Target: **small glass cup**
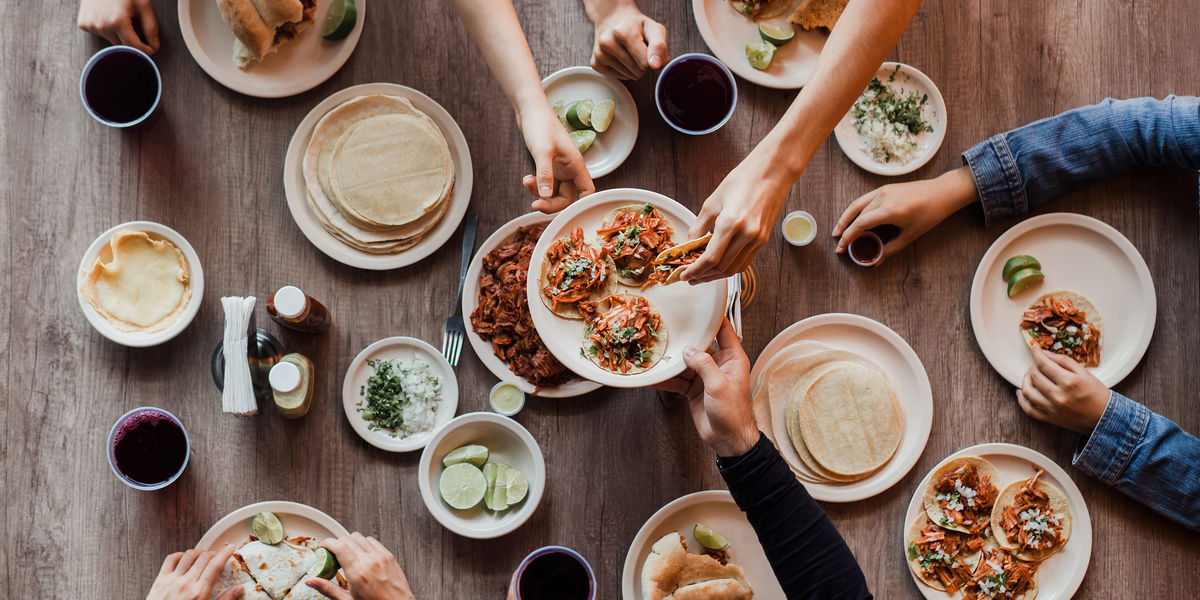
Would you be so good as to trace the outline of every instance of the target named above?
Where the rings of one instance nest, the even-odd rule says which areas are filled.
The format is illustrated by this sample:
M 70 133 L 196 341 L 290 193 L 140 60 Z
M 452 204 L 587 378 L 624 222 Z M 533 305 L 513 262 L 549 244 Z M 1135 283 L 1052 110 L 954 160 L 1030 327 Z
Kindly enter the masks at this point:
M 817 231 L 816 222 L 812 215 L 804 211 L 794 211 L 785 216 L 781 226 L 781 232 L 785 240 L 790 244 L 794 246 L 800 247 L 808 245 L 815 239 Z M 793 240 L 788 234 L 788 223 L 795 218 L 806 219 L 811 226 L 811 232 L 807 238 L 800 240 Z
M 182 422 L 174 415 L 167 410 L 155 407 L 139 407 L 129 411 L 120 417 L 113 425 L 108 436 L 107 457 L 111 469 L 118 479 L 130 487 L 142 491 L 150 491 L 164 488 L 178 479 L 185 470 L 190 458 L 190 438 Z M 177 425 L 182 433 L 185 443 L 185 454 L 181 465 L 177 471 L 167 479 L 160 482 L 149 484 L 138 482 L 121 472 L 117 465 L 115 452 L 118 434 L 123 426 L 137 417 L 148 413 L 154 413 L 167 417 Z
M 731 71 L 720 61 L 714 57 L 703 53 L 688 53 L 676 57 L 663 67 L 655 84 L 655 102 L 659 114 L 668 125 L 679 132 L 690 135 L 703 135 L 714 132 L 724 126 L 731 118 L 736 107 L 738 98 L 737 83 Z M 697 61 L 711 64 L 716 67 L 717 72 L 722 73 L 723 86 L 729 91 L 731 97 L 727 111 L 719 121 L 713 126 L 700 130 L 689 129 L 674 122 L 667 114 L 663 107 L 663 81 L 667 80 L 669 86 L 672 81 L 671 76 L 672 72 L 680 68 L 681 63 L 686 68 L 687 63 Z
M 79 88 L 81 99 L 86 110 L 96 121 L 112 128 L 140 130 L 148 128 L 155 120 L 162 97 L 162 83 L 161 74 L 157 66 L 150 57 L 140 50 L 129 46 L 115 45 L 101 50 L 92 56 L 86 64 L 80 78 Z M 90 94 L 102 95 L 109 92 L 100 90 L 90 91 L 89 86 L 90 78 L 94 76 L 101 77 L 114 75 L 102 67 L 103 73 L 97 74 L 97 66 L 106 61 L 130 60 L 134 63 L 125 65 L 126 68 L 142 61 L 149 65 L 150 69 L 145 69 L 146 75 L 153 74 L 153 81 L 147 79 L 139 83 L 154 87 L 154 98 L 145 112 L 126 121 L 115 121 L 101 114 L 94 105 L 100 98 L 89 98 Z M 120 64 L 111 68 L 119 70 Z
M 509 417 L 514 416 L 522 410 L 526 400 L 526 396 L 523 390 L 518 386 L 512 383 L 501 381 L 491 388 L 489 395 L 489 403 L 493 411 L 501 415 Z M 495 399 L 498 390 L 506 387 L 510 387 L 520 394 L 521 397 L 519 405 L 514 410 L 506 411 L 497 406 Z
M 873 232 L 869 231 L 864 231 L 852 240 L 848 247 L 848 253 L 852 261 L 861 266 L 872 266 L 879 262 L 883 254 L 883 243 L 881 238 Z M 863 254 L 872 249 L 875 250 L 873 256 L 863 256 Z
M 589 590 L 586 600 L 596 600 L 596 579 L 594 571 L 586 559 L 577 552 L 569 548 L 561 546 L 546 546 L 532 552 L 523 559 L 517 568 L 510 583 L 509 600 L 536 600 L 531 598 L 522 598 L 521 593 L 522 578 L 526 573 L 527 569 L 533 561 L 541 557 L 552 554 L 563 554 L 575 560 L 583 567 L 588 579 Z

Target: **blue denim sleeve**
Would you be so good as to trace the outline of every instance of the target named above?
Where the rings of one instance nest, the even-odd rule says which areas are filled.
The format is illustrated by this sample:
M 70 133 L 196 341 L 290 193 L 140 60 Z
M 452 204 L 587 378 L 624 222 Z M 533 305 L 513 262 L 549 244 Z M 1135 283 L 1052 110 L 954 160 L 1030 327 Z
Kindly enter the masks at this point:
M 1116 392 L 1111 392 L 1107 408 L 1090 436 L 1081 440 L 1081 447 L 1074 456 L 1073 463 L 1077 468 L 1124 493 L 1170 519 L 1200 532 L 1200 440 L 1183 431 L 1178 425 Z
M 986 225 L 990 226 L 1029 211 L 1098 179 L 1110 177 L 1135 168 L 1177 164 L 1193 170 L 1200 168 L 1200 98 L 1169 96 L 1162 100 L 1143 98 L 1121 101 L 1107 99 L 1097 104 L 1069 111 L 993 137 L 980 143 L 963 153 L 963 161 L 972 171 L 983 207 Z

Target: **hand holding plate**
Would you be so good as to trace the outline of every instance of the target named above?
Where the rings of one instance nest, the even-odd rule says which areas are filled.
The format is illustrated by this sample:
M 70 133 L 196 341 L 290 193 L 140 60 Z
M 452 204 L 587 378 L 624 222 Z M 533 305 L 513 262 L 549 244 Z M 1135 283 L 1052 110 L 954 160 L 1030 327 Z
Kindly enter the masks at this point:
M 82 0 L 77 23 L 80 29 L 104 38 L 114 45 L 124 45 L 133 47 L 152 56 L 160 47 L 158 32 L 158 25 L 149 0 Z M 146 40 L 145 44 L 141 41 L 133 25 L 134 18 L 138 21 Z
M 1031 345 L 1030 350 L 1035 361 L 1026 373 L 1021 389 L 1016 391 L 1018 403 L 1026 414 L 1036 419 L 1063 427 L 1084 435 L 1089 434 L 1093 430 L 1105 411 L 1110 397 L 1110 390 L 1083 366 L 1067 356 L 1046 352 L 1036 345 Z
M 631 80 L 641 79 L 649 70 L 661 68 L 667 61 L 667 31 L 665 27 L 643 14 L 633 2 L 602 2 L 585 2 L 589 18 L 595 23 L 594 48 L 590 66 L 598 72 L 620 79 Z

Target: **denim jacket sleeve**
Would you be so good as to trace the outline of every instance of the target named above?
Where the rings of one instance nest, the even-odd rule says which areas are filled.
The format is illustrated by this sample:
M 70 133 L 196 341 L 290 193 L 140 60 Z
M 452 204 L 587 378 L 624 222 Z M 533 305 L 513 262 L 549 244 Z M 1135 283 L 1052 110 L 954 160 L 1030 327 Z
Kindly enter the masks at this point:
M 1200 440 L 1185 432 L 1176 424 L 1116 392 L 1111 392 L 1107 408 L 1090 436 L 1081 439 L 1072 463 L 1079 469 L 1146 505 L 1162 515 L 1194 530 L 1200 531 Z
M 1143 98 L 1121 101 L 1106 99 L 1098 104 L 1075 109 L 990 138 L 971 148 L 962 155 L 976 182 L 987 227 L 1029 211 L 1098 179 L 1110 177 L 1135 168 L 1176 164 L 1195 170 L 1200 168 L 1200 98 L 1169 96 L 1162 100 Z

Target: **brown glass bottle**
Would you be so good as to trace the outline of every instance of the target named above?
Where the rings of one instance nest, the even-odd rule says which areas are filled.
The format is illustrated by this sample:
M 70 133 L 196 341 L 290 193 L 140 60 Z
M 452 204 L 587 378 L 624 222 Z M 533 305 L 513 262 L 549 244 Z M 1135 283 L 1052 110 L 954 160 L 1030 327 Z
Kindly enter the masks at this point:
M 331 324 L 329 312 L 327 308 L 313 298 L 294 286 L 284 286 L 270 296 L 267 302 L 267 311 L 271 319 L 283 326 L 299 331 L 312 334 L 322 333 L 328 330 Z

